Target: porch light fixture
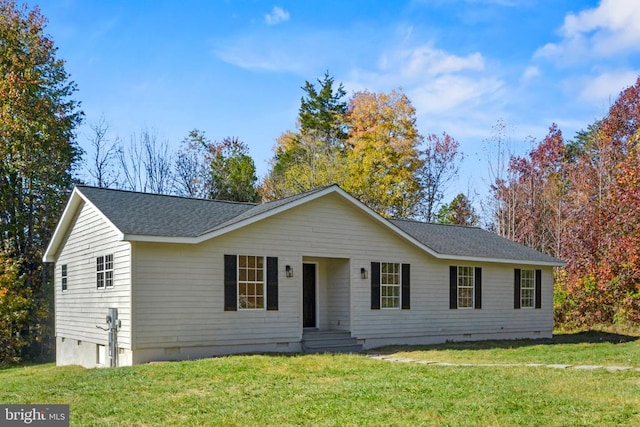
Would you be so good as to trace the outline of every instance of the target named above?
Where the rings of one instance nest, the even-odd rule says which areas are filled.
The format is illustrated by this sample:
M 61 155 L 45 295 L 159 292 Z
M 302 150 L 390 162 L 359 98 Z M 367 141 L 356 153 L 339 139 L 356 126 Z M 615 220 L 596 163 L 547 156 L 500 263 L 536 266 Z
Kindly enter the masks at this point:
M 364 267 L 362 268 L 361 269 L 361 278 L 363 279 L 367 279 L 367 271 Z
M 290 265 L 286 265 L 286 277 L 291 278 L 289 277 L 293 277 L 293 270 L 291 266 Z

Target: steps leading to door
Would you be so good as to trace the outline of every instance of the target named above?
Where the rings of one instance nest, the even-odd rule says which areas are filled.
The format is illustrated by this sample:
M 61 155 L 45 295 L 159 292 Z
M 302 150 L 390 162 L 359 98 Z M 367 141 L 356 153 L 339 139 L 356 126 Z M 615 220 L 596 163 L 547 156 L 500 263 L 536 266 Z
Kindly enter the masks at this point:
M 359 344 L 355 338 L 351 337 L 350 332 L 336 331 L 304 331 L 302 338 L 302 348 L 304 353 L 314 354 L 321 353 L 359 353 L 363 351 L 362 344 Z

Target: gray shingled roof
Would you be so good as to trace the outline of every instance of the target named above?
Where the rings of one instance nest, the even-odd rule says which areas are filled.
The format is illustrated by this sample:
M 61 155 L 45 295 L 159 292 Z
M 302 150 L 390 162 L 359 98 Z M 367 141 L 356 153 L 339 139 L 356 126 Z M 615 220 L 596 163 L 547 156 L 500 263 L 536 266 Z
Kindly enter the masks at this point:
M 259 204 L 200 199 L 99 188 L 87 186 L 78 186 L 79 190 L 124 234 L 175 237 L 196 237 L 231 225 L 285 205 L 327 188 L 320 188 L 278 200 Z
M 464 257 L 468 257 L 526 261 L 550 263 L 563 263 L 563 261 L 502 237 L 494 233 L 479 228 L 427 223 L 407 220 L 388 220 L 394 225 L 420 242 L 439 254 Z
M 219 201 L 106 189 L 78 185 L 78 190 L 89 200 L 124 234 L 166 237 L 198 237 L 209 232 L 219 230 L 294 202 L 324 190 L 329 187 L 320 188 L 279 200 L 260 204 Z M 560 260 L 501 237 L 491 232 L 477 228 L 434 224 L 405 220 L 388 220 L 390 224 L 396 227 L 436 253 L 444 256 L 513 260 L 561 264 Z
M 107 189 L 83 186 L 78 186 L 79 191 L 86 197 L 124 234 L 179 237 L 196 237 L 254 208 L 257 204 L 208 200 Z

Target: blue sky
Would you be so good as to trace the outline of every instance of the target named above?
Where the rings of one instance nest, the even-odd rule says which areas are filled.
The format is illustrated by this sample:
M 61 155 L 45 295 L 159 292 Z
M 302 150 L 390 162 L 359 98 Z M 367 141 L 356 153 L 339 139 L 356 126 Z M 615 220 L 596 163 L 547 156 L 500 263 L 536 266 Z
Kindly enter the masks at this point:
M 50 22 L 47 28 L 79 89 L 76 95 L 87 117 L 77 139 L 87 151 L 88 126 L 103 115 L 110 126 L 109 137 L 128 140 L 132 134 L 148 127 L 176 147 L 192 128 L 203 129 L 212 140 L 235 135 L 248 144 L 260 176 L 266 173 L 274 142 L 283 131 L 294 128 L 305 80 L 313 81 L 327 71 L 350 92 L 366 89 L 382 93 L 401 87 L 416 107 L 419 131 L 424 134 L 447 132 L 459 141 L 466 156 L 460 178 L 451 191 L 486 191 L 486 145 L 498 120 L 504 121 L 513 152 L 522 153 L 531 148 L 530 136 L 540 141 L 555 121 L 568 139 L 604 114 L 621 90 L 634 83 L 640 72 L 640 0 L 538 0 L 288 1 L 132 1 L 46 0 L 37 3 Z

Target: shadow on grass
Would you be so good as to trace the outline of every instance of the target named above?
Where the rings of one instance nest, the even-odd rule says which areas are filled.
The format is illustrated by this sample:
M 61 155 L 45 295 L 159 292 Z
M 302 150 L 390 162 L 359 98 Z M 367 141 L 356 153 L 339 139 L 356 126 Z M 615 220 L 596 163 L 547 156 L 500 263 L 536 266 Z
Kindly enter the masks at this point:
M 555 335 L 550 339 L 530 339 L 508 340 L 488 340 L 480 341 L 448 342 L 440 344 L 407 346 L 389 346 L 373 349 L 371 351 L 378 354 L 393 353 L 401 351 L 428 350 L 476 350 L 499 349 L 510 349 L 542 345 L 571 344 L 589 344 L 604 343 L 621 344 L 640 340 L 640 336 L 600 331 L 592 330 L 594 331 L 586 331 L 566 333 L 562 333 Z

